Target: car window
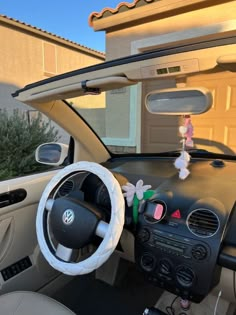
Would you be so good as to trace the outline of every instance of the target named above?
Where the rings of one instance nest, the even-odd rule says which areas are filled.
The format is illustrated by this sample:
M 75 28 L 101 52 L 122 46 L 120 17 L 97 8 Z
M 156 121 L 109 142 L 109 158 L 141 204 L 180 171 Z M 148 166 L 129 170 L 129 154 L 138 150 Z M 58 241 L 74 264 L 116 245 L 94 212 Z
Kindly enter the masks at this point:
M 135 153 L 136 149 L 134 144 L 131 144 L 129 140 L 130 136 L 130 119 L 133 119 L 130 115 L 130 98 L 129 100 L 130 90 L 129 86 L 122 88 L 104 92 L 98 95 L 87 95 L 67 100 L 70 105 L 80 114 L 93 129 L 112 153 Z
M 19 102 L 18 101 L 15 107 L 13 102 L 11 106 L 4 106 L 4 103 L 0 101 L 0 181 L 22 176 L 54 169 L 51 166 L 40 164 L 35 160 L 35 149 L 41 144 L 49 142 L 57 142 L 69 144 L 69 135 L 60 127 L 55 123 L 50 120 L 44 115 L 31 107 Z
M 101 139 L 111 152 L 120 154 L 131 153 L 158 153 L 176 150 L 180 150 L 182 147 L 179 127 L 185 124 L 185 119 L 184 115 L 175 116 L 161 115 L 155 115 L 149 112 L 145 105 L 145 97 L 149 92 L 157 90 L 158 82 L 154 80 L 149 80 L 138 86 L 125 87 L 118 89 L 112 90 L 96 95 L 88 95 L 67 100 L 78 111 L 97 133 Z M 212 104 L 209 110 L 203 114 L 190 116 L 193 128 L 193 144 L 189 149 L 203 150 L 220 154 L 235 155 L 236 149 L 234 120 L 235 122 L 235 87 L 233 83 L 236 78 L 234 73 L 221 73 L 207 74 L 203 77 L 199 74 L 189 75 L 186 79 L 186 87 L 190 88 L 203 87 L 211 93 L 212 97 Z

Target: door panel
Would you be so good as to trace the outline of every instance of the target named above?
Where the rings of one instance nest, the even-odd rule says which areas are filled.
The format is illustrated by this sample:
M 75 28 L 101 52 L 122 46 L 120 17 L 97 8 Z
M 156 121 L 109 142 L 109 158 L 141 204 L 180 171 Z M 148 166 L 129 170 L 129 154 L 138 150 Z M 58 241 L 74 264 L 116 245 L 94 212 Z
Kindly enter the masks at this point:
M 38 203 L 44 188 L 48 182 L 57 171 L 52 171 L 35 175 L 27 176 L 6 181 L 0 182 L 0 195 L 8 193 L 17 189 L 23 189 L 27 192 L 24 200 L 7 206 L 0 207 L 0 278 L 1 294 L 13 290 L 37 290 L 43 286 L 58 275 L 58 272 L 51 268 L 42 256 L 39 249 L 37 241 L 35 223 Z

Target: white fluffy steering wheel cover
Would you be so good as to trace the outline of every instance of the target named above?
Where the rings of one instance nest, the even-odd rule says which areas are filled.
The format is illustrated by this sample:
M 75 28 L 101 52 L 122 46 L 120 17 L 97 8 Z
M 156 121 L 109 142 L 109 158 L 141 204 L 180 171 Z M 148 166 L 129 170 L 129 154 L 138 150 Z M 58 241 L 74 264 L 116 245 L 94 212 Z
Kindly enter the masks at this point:
M 39 203 L 36 220 L 36 230 L 38 242 L 41 250 L 45 258 L 52 267 L 61 272 L 68 275 L 79 275 L 89 273 L 98 268 L 108 259 L 115 249 L 122 233 L 124 222 L 124 213 L 125 211 L 124 200 L 120 186 L 118 182 L 109 170 L 96 163 L 84 161 L 72 164 L 59 171 L 51 180 L 47 185 L 43 193 Z M 49 195 L 56 185 L 66 176 L 75 171 L 88 171 L 98 176 L 104 183 L 108 190 L 111 202 L 111 218 L 106 235 L 97 249 L 89 258 L 77 263 L 73 263 L 63 262 L 53 255 L 48 247 L 44 236 L 43 219 L 45 208 L 46 202 L 49 197 Z

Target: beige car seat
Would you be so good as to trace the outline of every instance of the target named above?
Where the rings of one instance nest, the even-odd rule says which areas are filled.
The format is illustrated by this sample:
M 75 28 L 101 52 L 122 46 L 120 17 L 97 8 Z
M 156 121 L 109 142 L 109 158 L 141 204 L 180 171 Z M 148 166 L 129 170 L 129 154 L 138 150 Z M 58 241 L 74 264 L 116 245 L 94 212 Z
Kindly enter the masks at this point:
M 17 291 L 0 296 L 0 315 L 41 315 L 45 314 L 50 315 L 76 315 L 65 306 L 53 299 L 41 294 L 33 292 L 25 291 Z

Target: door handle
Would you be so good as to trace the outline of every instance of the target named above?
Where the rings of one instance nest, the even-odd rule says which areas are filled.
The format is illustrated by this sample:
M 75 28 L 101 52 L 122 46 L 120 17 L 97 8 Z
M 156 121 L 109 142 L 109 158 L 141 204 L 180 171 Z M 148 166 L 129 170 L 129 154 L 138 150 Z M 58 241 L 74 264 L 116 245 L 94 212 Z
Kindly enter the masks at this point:
M 22 201 L 26 198 L 27 194 L 26 190 L 24 189 L 17 189 L 4 193 L 0 194 L 0 208 L 1 208 L 17 203 Z

